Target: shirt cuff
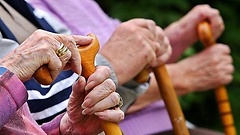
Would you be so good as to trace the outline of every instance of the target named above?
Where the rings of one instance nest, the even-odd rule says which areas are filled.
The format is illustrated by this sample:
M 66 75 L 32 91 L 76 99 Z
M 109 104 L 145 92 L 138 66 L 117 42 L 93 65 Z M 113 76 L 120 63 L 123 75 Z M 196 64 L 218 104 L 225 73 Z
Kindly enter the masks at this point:
M 7 70 L 8 69 L 2 66 L 0 66 L 0 75 L 3 75 Z
M 110 80 L 111 78 L 117 87 L 118 85 L 118 80 L 115 72 L 107 59 L 102 55 L 98 53 L 96 56 L 95 61 L 97 67 L 99 65 L 104 66 L 108 66 L 111 70 Z

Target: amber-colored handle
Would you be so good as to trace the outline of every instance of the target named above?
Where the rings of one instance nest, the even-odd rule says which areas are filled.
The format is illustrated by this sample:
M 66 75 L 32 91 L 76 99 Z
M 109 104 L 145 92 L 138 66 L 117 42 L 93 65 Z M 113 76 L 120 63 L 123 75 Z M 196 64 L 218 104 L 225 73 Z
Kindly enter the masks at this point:
M 90 45 L 84 46 L 79 46 L 78 48 L 81 56 L 82 74 L 86 79 L 93 73 L 95 72 L 95 67 L 94 63 L 95 57 L 99 49 L 99 43 L 97 38 L 94 34 L 90 34 L 87 36 L 91 36 L 93 39 Z M 35 72 L 34 76 L 37 81 L 42 84 L 47 85 L 51 84 L 53 81 L 48 68 L 46 65 L 44 65 L 38 69 L 37 72 Z M 106 121 L 102 121 L 101 126 L 106 135 L 122 135 L 120 128 L 117 123 Z
M 81 55 L 82 70 L 82 75 L 87 78 L 95 71 L 95 66 L 94 64 L 95 56 L 97 53 L 99 49 L 99 44 L 98 40 L 96 36 L 92 34 L 87 35 L 90 36 L 94 39 L 90 45 L 86 46 L 81 46 L 79 47 L 79 51 Z M 117 123 L 106 121 L 102 121 L 101 126 L 106 135 L 122 135 L 120 128 Z
M 215 88 L 214 92 L 215 92 L 216 99 L 218 104 L 218 107 L 222 123 L 224 127 L 224 131 L 226 135 L 237 135 L 236 129 L 234 125 L 234 121 L 233 116 L 231 111 L 231 107 L 229 101 L 227 91 L 225 87 L 226 86 L 220 86 L 216 88 Z M 212 30 L 210 25 L 209 22 L 206 21 L 202 21 L 198 26 L 198 35 L 200 40 L 205 47 L 208 47 L 214 45 L 216 42 L 212 34 Z

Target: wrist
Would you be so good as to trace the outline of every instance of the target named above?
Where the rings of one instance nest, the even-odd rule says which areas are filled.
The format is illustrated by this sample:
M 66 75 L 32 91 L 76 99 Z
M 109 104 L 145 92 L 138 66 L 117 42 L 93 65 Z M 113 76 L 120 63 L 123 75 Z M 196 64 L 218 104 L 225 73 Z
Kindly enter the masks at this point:
M 60 122 L 59 131 L 60 129 L 60 135 L 66 135 L 73 134 L 73 128 L 69 121 L 67 113 L 65 113 Z
M 188 82 L 186 77 L 188 77 L 185 74 L 184 69 L 181 68 L 181 66 L 179 66 L 179 63 L 174 63 L 176 64 L 167 64 L 167 66 L 166 66 L 170 77 L 172 82 L 172 84 L 175 90 L 177 95 L 179 96 L 184 95 L 188 93 L 189 93 L 188 86 Z

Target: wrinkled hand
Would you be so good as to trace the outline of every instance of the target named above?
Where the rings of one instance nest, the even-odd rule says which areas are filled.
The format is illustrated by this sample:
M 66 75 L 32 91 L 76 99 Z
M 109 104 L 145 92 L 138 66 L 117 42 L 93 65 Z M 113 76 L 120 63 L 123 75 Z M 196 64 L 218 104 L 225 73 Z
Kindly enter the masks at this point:
M 232 73 L 234 72 L 234 68 L 232 62 L 232 58 L 230 55 L 230 50 L 228 46 L 221 44 L 216 45 L 212 46 L 193 56 L 184 59 L 174 64 L 167 64 L 167 69 L 172 82 L 173 86 L 176 91 L 177 95 L 180 96 L 191 92 L 198 91 L 203 91 L 215 88 L 222 85 L 225 85 L 231 82 L 233 78 Z M 135 102 L 131 105 L 127 111 L 127 113 L 132 113 L 140 110 L 152 103 L 160 99 L 161 99 L 161 94 L 160 96 L 158 85 L 155 78 L 153 74 L 151 74 L 151 80 L 149 89 L 142 95 L 137 98 Z
M 123 120 L 124 114 L 119 107 L 114 109 L 107 109 L 116 106 L 119 102 L 119 95 L 115 91 L 116 87 L 112 80 L 108 79 L 110 75 L 110 69 L 106 67 L 102 66 L 102 67 L 98 66 L 95 73 L 91 75 L 86 83 L 85 79 L 81 76 L 79 79 L 73 86 L 73 90 L 70 97 L 67 109 L 67 113 L 63 117 L 61 121 L 60 129 L 62 134 L 77 134 L 92 135 L 100 133 L 102 130 L 100 126 L 101 120 L 116 122 Z
M 197 25 L 201 22 L 207 19 L 210 23 L 212 28 L 214 38 L 216 39 L 221 35 L 224 30 L 224 23 L 219 11 L 219 10 L 212 8 L 208 5 L 197 5 L 191 10 L 183 17 L 179 20 L 175 22 L 170 25 L 164 30 L 170 41 L 173 49 L 173 54 L 170 59 L 169 62 L 175 62 L 185 49 L 192 45 L 197 41 L 198 41 Z
M 117 75 L 118 79 L 120 85 L 128 81 L 138 74 L 142 69 L 148 65 L 154 67 L 165 62 L 169 58 L 171 54 L 171 47 L 169 42 L 162 29 L 156 25 L 156 23 L 151 20 L 143 19 L 132 19 L 132 20 L 122 23 L 114 32 L 109 40 L 99 52 L 108 59 Z
M 217 87 L 221 85 L 225 85 L 231 82 L 233 78 L 232 74 L 234 71 L 234 67 L 232 63 L 232 58 L 230 55 L 230 49 L 227 45 L 219 44 L 218 44 L 213 46 L 203 50 L 203 51 L 191 57 L 184 59 L 176 64 L 174 68 L 172 70 L 174 73 L 172 79 L 173 83 L 173 85 L 175 81 L 177 93 L 181 95 L 184 94 L 194 91 L 202 91 L 212 89 Z M 179 79 L 180 77 L 184 79 Z M 180 76 L 178 77 L 175 76 Z
M 11 71 L 17 75 L 21 79 L 19 80 L 25 81 L 31 78 L 35 71 L 42 65 L 47 64 L 51 74 L 51 75 L 54 80 L 59 73 L 60 73 L 63 68 L 70 68 L 77 73 L 81 73 L 81 69 L 80 62 L 81 62 L 78 50 L 76 45 L 86 45 L 90 44 L 92 39 L 90 37 L 84 36 L 65 35 L 59 34 L 55 34 L 41 30 L 37 30 L 27 39 L 15 50 L 11 52 L 5 57 L 0 61 L 0 65 L 7 67 Z M 64 43 L 64 45 L 68 47 L 69 50 L 66 53 L 66 54 L 60 57 L 57 56 L 56 51 L 60 46 L 60 43 Z

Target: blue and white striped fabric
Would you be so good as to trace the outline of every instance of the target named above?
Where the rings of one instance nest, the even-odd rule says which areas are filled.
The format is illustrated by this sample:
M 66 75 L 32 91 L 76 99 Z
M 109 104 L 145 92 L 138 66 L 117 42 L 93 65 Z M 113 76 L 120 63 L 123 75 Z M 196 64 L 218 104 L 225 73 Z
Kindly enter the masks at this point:
M 71 89 L 72 84 L 77 80 L 78 76 L 78 75 L 69 70 L 70 71 L 63 71 L 51 85 L 47 86 L 41 85 L 38 83 L 33 79 L 30 80 L 24 83 L 26 87 L 28 90 L 28 104 L 33 117 L 39 124 L 50 121 L 51 120 L 57 115 L 65 111 L 67 106 L 69 96 L 72 90 Z M 40 15 L 35 14 L 40 12 L 38 10 L 38 12 L 31 6 L 23 0 L 13 0 L 9 1 L 6 1 L 8 4 L 20 13 L 26 18 L 39 28 L 49 31 L 59 33 L 61 30 L 60 34 L 61 33 L 69 34 L 69 32 L 67 28 L 66 29 L 64 25 L 50 25 L 48 21 L 46 21 L 46 19 Z M 14 36 L 4 23 L 0 23 L 1 33 L 4 33 L 3 37 L 7 39 L 11 39 L 17 41 Z M 53 24 L 57 21 L 52 21 Z M 53 17 L 52 20 L 54 20 Z M 60 26 L 61 28 L 58 27 Z
M 28 96 L 29 94 L 28 101 L 29 107 L 33 117 L 38 123 L 42 123 L 50 120 L 60 113 L 64 112 L 67 105 L 69 99 L 68 99 L 71 92 L 72 84 L 77 80 L 78 76 L 78 75 L 69 70 L 70 71 L 63 71 L 51 85 L 47 86 L 38 84 L 34 79 L 32 79 L 24 83 L 28 90 Z

